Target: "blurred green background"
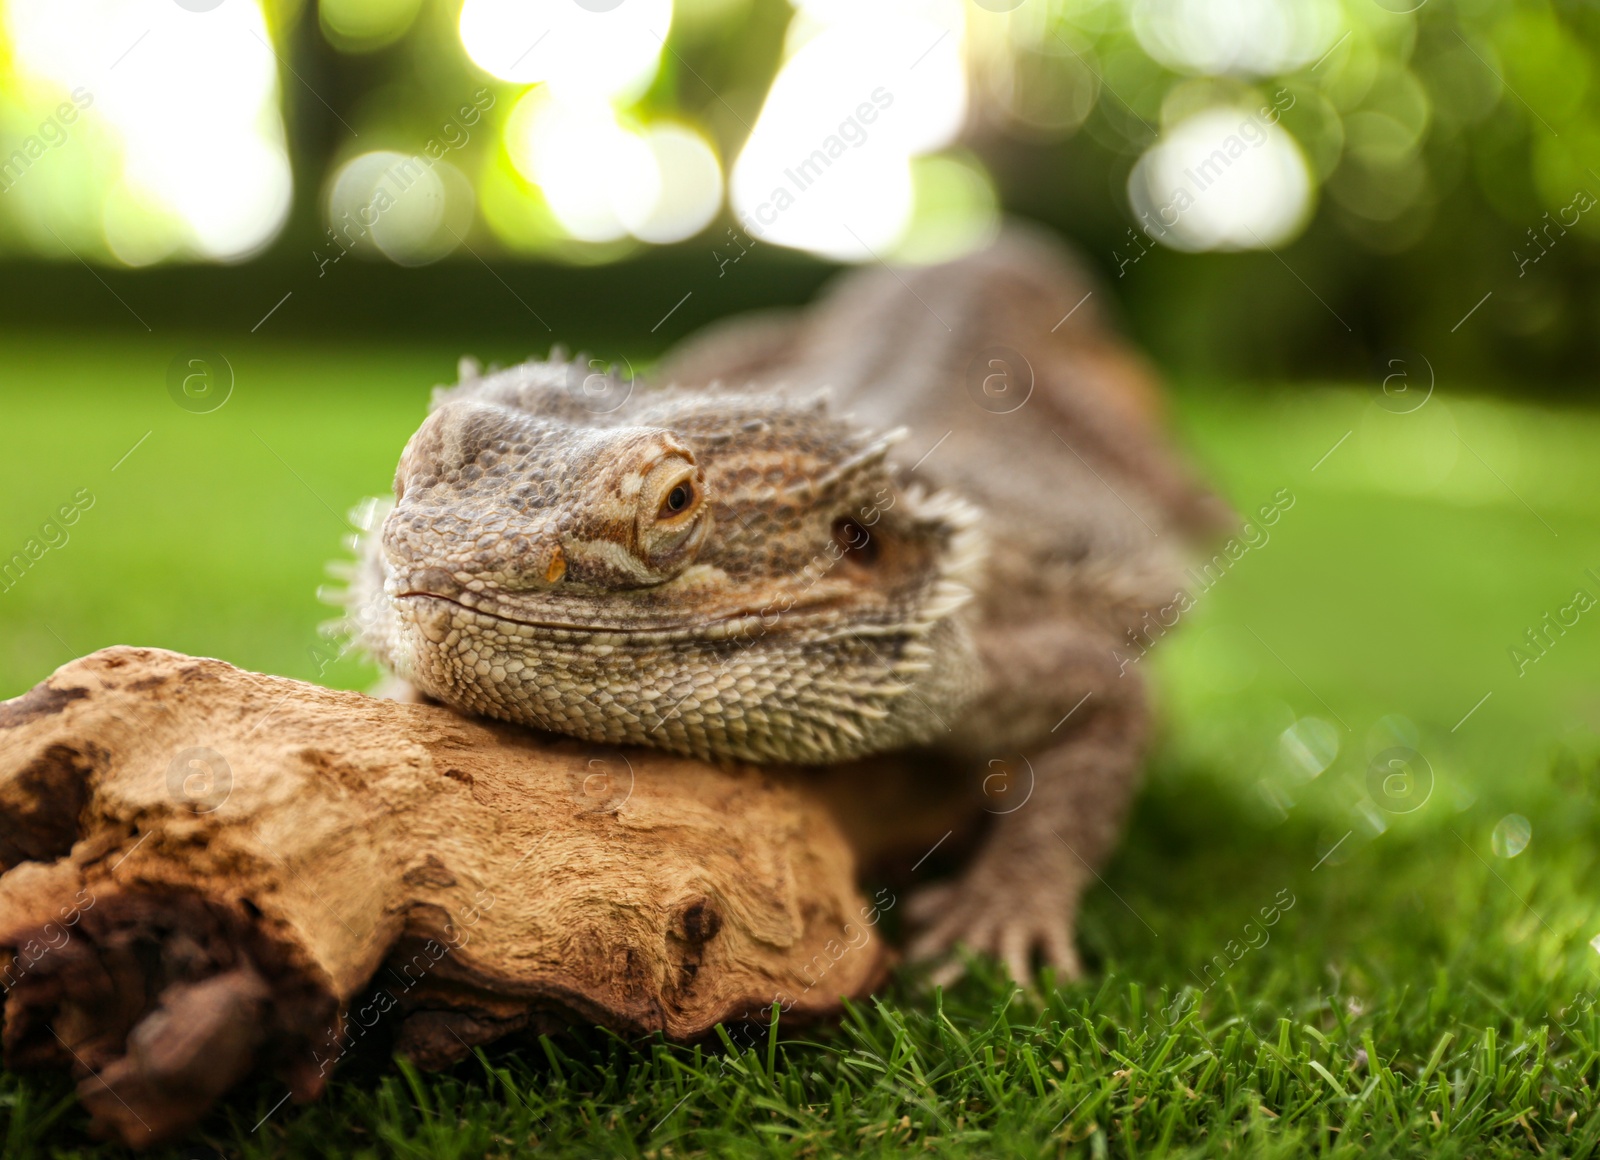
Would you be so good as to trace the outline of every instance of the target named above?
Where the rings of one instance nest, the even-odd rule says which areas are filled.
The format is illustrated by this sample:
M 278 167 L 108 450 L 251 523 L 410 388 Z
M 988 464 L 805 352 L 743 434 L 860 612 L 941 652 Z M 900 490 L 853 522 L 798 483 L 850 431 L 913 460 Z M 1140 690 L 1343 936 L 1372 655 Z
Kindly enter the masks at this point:
M 1125 843 L 1085 902 L 1079 930 L 1091 977 L 1033 1003 L 987 967 L 932 1006 L 911 975 L 840 1030 L 809 1028 L 733 1063 L 589 1034 L 559 1045 L 510 1042 L 437 1078 L 401 1077 L 381 1054 L 342 1069 L 323 1102 L 280 1109 L 281 1084 L 258 1076 L 208 1118 L 197 1139 L 220 1155 L 510 1156 L 535 1146 L 553 1155 L 883 1155 L 912 1144 L 950 1155 L 1158 1155 L 1203 1146 L 1244 1155 L 1306 1154 L 1591 1155 L 1600 1143 L 1597 873 L 1600 869 L 1600 605 L 1549 627 L 1600 594 L 1600 416 L 1575 406 L 1442 393 L 1404 414 L 1371 385 L 1256 383 L 1179 377 L 1174 420 L 1185 443 L 1241 509 L 1292 499 L 1279 521 L 1202 594 L 1185 624 L 1147 660 L 1161 709 L 1158 742 Z M 376 674 L 320 638 L 316 585 L 358 497 L 382 490 L 433 381 L 448 377 L 453 352 L 427 344 L 265 344 L 237 360 L 234 396 L 209 414 L 180 410 L 161 385 L 169 355 L 158 339 L 33 337 L 0 347 L 12 381 L 0 468 L 5 543 L 22 546 L 49 512 L 76 505 L 76 519 L 0 598 L 0 693 L 18 693 L 68 658 L 111 643 L 154 644 L 338 686 L 365 687 Z M 63 1077 L 0 1077 L 0 1127 L 12 1156 L 98 1155 Z M 1287 893 L 1295 906 L 1262 949 L 1243 951 L 1256 910 Z M 1398 746 L 1409 752 L 1397 771 L 1380 756 Z
M 1138 1152 L 1131 1134 L 1260 1151 L 1266 1104 L 1284 1149 L 1371 1144 L 1419 1154 L 1508 1154 L 1526 1145 L 1583 1155 L 1600 1141 L 1600 1016 L 1576 1000 L 1595 991 L 1600 764 L 1600 412 L 1594 410 L 1600 222 L 1600 8 L 1507 0 L 882 0 L 547 0 L 0 0 L 0 697 L 20 693 L 67 659 L 113 643 L 156 645 L 342 687 L 366 688 L 376 673 L 320 637 L 317 592 L 360 498 L 385 491 L 401 447 L 462 353 L 509 363 L 565 342 L 644 373 L 668 343 L 736 310 L 807 301 L 842 264 L 930 262 L 982 243 L 1006 213 L 1040 220 L 1076 243 L 1126 329 L 1170 380 L 1178 438 L 1241 511 L 1292 496 L 1268 540 L 1243 553 L 1150 660 L 1162 730 L 1128 841 L 1085 906 L 1081 934 L 1096 979 L 1051 1001 L 1083 1006 L 1062 1082 L 1036 1098 L 1020 1045 L 1067 1015 L 1013 1010 L 1005 981 L 982 973 L 932 1018 L 925 997 L 897 991 L 879 1012 L 927 1053 L 928 1094 L 976 1155 L 1072 1146 Z M 209 1123 L 207 1138 L 227 1154 L 339 1149 L 361 1135 L 381 1154 L 483 1154 L 508 1105 L 493 1084 L 460 1075 L 398 1096 L 392 1076 L 337 1083 L 330 1104 L 252 1129 L 279 1096 L 265 1086 Z M 519 1061 L 519 1089 L 574 1155 L 725 1146 L 742 1131 L 727 1071 L 698 1072 L 709 1094 L 682 1112 L 678 1080 L 598 1058 L 591 1085 Z M 905 1110 L 891 1082 L 859 1087 L 860 1044 L 822 1032 L 763 1106 L 791 1135 L 763 1137 L 774 1153 L 795 1154 L 812 1135 L 879 1141 Z M 1281 883 L 1306 902 L 1275 940 L 1201 995 L 1181 1050 L 1137 1020 L 1187 986 Z M 0 1106 L 13 1147 L 88 1148 L 58 1089 L 4 1079 Z M 995 1036 L 997 1078 L 949 1064 L 943 1035 L 954 1026 Z M 1172 1078 L 1167 1094 L 1117 1086 L 1122 1065 Z M 1381 1098 L 1360 1097 L 1370 1047 L 1392 1070 Z M 1211 1052 L 1229 1056 L 1226 1099 L 1199 1079 Z M 427 1098 L 461 1100 L 428 1137 Z M 1399 746 L 1413 755 L 1398 783 L 1379 756 Z M 724 1100 L 720 1128 L 694 1109 Z
M 7 259 L 0 304 L 11 327 L 208 335 L 227 358 L 261 338 L 390 339 L 424 332 L 447 346 L 491 346 L 521 355 L 560 337 L 638 355 L 740 306 L 804 300 L 827 271 L 820 258 L 931 260 L 981 240 L 1001 210 L 1037 217 L 1075 239 L 1111 283 L 1135 336 L 1170 365 L 1224 375 L 1369 376 L 1403 350 L 1419 352 L 1454 383 L 1531 393 L 1584 392 L 1596 355 L 1600 101 L 1595 77 L 1599 10 L 1574 0 L 905 0 L 862 5 L 825 0 L 161 0 L 6 0 L 0 52 L 0 251 Z M 784 174 L 820 148 L 844 157 L 773 223 L 757 220 Z M 893 104 L 830 147 L 826 139 L 876 90 Z M 1224 181 L 1203 167 L 1216 148 L 1227 151 Z M 1225 138 L 1248 124 L 1243 151 Z M 1199 203 L 1180 213 L 1181 187 Z

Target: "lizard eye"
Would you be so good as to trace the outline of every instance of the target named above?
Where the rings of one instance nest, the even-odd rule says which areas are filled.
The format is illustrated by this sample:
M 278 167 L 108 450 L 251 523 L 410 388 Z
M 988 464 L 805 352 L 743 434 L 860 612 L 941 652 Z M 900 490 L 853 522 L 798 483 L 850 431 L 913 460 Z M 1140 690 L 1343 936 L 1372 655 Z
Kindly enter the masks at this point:
M 636 518 L 636 547 L 638 555 L 654 573 L 673 574 L 691 562 L 709 532 L 711 514 L 707 500 L 703 471 L 688 453 L 665 455 L 649 467 L 642 482 Z
M 696 491 L 692 481 L 685 481 L 673 487 L 663 501 L 658 515 L 659 519 L 670 519 L 691 506 L 696 499 Z

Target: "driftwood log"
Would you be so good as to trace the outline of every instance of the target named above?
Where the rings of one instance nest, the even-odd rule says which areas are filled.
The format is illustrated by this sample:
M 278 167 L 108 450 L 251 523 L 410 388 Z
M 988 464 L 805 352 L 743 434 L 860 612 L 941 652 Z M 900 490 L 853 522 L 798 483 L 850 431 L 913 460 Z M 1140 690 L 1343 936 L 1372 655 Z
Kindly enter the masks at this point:
M 505 1033 L 587 1023 L 693 1041 L 725 1022 L 762 1018 L 776 1001 L 791 1018 L 824 1017 L 877 983 L 892 958 L 876 925 L 881 910 L 857 893 L 854 852 L 820 794 L 770 771 L 717 768 L 655 752 L 608 750 L 463 718 L 441 707 L 401 704 L 243 671 L 224 663 L 152 649 L 111 648 L 74 662 L 0 709 L 0 977 L 5 993 L 4 1051 L 8 1067 L 70 1067 L 99 1129 L 136 1147 L 180 1134 L 252 1068 L 276 1071 L 299 1101 L 316 1097 L 340 1056 L 361 1036 L 389 1033 L 401 1054 L 436 1068 Z

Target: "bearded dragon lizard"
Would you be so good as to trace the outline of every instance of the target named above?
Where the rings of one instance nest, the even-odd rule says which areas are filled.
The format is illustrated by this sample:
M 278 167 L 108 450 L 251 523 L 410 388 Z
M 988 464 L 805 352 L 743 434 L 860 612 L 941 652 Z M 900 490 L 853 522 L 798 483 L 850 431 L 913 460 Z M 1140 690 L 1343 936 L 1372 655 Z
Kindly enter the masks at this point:
M 659 390 L 593 372 L 560 356 L 487 374 L 465 359 L 459 385 L 441 389 L 398 463 L 392 504 L 377 514 L 348 598 L 357 641 L 414 690 L 460 709 L 598 742 L 649 745 L 706 758 L 817 765 L 906 749 L 966 764 L 979 779 L 992 759 L 1019 754 L 1031 777 L 1027 804 L 1002 812 L 962 879 L 928 888 L 911 908 L 924 924 L 911 953 L 937 957 L 958 945 L 1000 956 L 1018 981 L 1030 977 L 1034 952 L 1070 978 L 1081 971 L 1072 932 L 1079 893 L 1112 848 L 1135 784 L 1147 730 L 1142 680 L 1129 663 L 1151 640 L 1155 614 L 1180 597 L 1185 537 L 1226 519 L 1224 507 L 1192 479 L 1162 438 L 1151 373 L 1104 325 L 1088 282 L 1067 254 L 1043 235 L 1011 226 L 990 249 L 937 268 L 855 272 L 810 312 L 736 320 L 691 341 L 664 362 Z

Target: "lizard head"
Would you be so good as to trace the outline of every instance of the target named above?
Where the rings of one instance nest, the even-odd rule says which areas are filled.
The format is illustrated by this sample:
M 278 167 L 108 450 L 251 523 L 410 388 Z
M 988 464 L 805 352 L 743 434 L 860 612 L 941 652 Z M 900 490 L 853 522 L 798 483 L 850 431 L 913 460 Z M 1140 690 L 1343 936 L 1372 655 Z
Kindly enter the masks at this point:
M 932 706 L 958 700 L 974 677 L 971 644 L 958 614 L 980 554 L 972 509 L 952 497 L 903 486 L 886 459 L 900 433 L 868 433 L 829 413 L 822 398 L 797 400 L 775 393 L 639 391 L 611 412 L 597 413 L 565 363 L 529 364 L 443 392 L 400 458 L 393 506 L 376 532 L 378 569 L 356 595 L 363 639 L 382 663 L 423 691 L 456 707 L 596 741 L 648 744 L 701 756 L 801 762 L 839 760 L 914 742 L 929 731 Z

